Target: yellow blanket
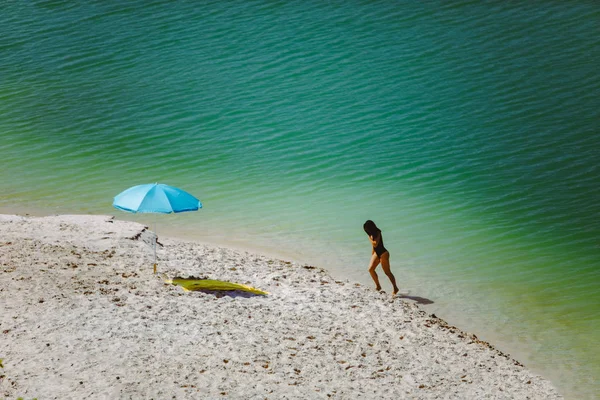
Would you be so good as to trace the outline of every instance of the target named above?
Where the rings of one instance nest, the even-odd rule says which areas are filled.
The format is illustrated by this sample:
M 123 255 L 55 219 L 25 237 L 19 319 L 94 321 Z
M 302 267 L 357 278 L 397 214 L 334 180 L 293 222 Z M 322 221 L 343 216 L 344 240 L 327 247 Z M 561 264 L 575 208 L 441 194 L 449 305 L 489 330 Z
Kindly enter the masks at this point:
M 256 288 L 242 284 L 216 280 L 207 279 L 187 278 L 176 277 L 172 279 L 166 279 L 165 282 L 180 286 L 187 291 L 242 291 L 252 293 L 258 295 L 267 295 L 268 293 Z

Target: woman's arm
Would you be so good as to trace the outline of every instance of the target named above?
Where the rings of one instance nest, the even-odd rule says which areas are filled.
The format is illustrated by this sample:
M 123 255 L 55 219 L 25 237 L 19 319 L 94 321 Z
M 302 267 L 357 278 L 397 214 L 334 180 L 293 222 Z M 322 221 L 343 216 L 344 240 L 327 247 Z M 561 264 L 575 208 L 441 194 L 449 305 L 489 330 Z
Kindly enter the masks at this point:
M 374 238 L 371 236 L 369 236 L 369 239 L 374 249 L 377 245 L 378 245 L 380 241 L 381 235 L 379 232 L 375 238 Z

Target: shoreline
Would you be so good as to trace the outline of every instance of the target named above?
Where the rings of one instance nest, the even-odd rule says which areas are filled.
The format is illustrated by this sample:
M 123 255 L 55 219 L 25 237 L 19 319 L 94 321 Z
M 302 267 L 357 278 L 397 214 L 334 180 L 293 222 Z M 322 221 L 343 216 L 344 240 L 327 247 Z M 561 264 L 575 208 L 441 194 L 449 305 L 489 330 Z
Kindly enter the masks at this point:
M 412 302 L 382 294 L 357 283 L 336 280 L 324 269 L 243 251 L 161 236 L 159 273 L 168 276 L 202 276 L 245 284 L 270 292 L 266 297 L 183 291 L 152 272 L 151 233 L 141 224 L 98 215 L 31 217 L 0 215 L 2 238 L 0 245 L 0 286 L 5 312 L 0 321 L 0 350 L 5 378 L 0 381 L 0 396 L 79 398 L 168 397 L 287 398 L 357 398 L 405 397 L 416 398 L 562 398 L 550 382 L 526 369 L 522 364 L 483 341 L 428 313 Z

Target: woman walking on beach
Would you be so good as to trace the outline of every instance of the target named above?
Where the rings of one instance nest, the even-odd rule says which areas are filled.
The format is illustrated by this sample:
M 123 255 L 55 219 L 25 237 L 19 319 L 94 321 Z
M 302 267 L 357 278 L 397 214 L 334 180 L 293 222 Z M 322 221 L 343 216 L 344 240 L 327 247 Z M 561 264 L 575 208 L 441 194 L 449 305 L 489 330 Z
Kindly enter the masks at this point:
M 389 258 L 390 256 L 388 251 L 384 246 L 381 231 L 372 220 L 367 220 L 363 226 L 364 230 L 367 234 L 372 245 L 372 256 L 370 261 L 369 272 L 376 285 L 376 290 L 380 292 L 381 288 L 377 274 L 375 270 L 377 266 L 381 263 L 384 272 L 391 282 L 393 286 L 393 295 L 397 294 L 399 290 L 396 284 L 395 278 L 391 271 L 390 267 Z

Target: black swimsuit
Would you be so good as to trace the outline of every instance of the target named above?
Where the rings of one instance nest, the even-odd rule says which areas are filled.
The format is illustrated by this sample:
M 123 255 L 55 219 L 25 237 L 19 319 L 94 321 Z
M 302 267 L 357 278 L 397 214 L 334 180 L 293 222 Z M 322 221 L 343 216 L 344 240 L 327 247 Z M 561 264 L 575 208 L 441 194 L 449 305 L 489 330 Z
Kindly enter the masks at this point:
M 378 257 L 381 257 L 384 253 L 388 251 L 384 246 L 382 236 L 380 231 L 379 235 L 380 237 L 378 245 L 374 248 L 374 250 Z

